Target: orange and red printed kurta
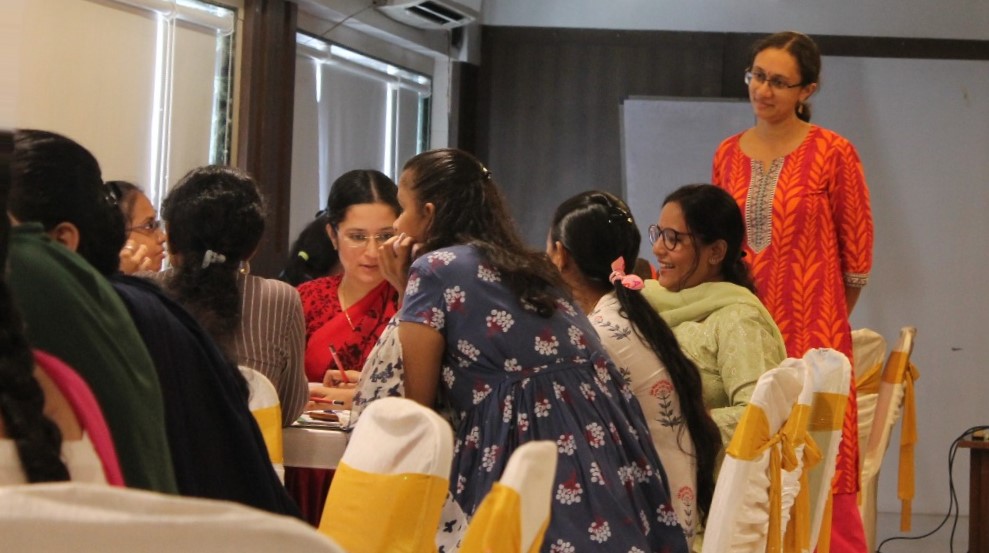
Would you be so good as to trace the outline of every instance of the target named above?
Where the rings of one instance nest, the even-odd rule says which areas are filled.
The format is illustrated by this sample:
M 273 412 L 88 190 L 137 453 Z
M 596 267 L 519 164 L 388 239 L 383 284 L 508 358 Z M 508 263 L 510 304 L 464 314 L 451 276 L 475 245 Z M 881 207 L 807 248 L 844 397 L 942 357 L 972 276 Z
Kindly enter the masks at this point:
M 768 168 L 744 155 L 739 145 L 740 134 L 727 138 L 719 147 L 714 156 L 712 182 L 732 193 L 744 215 L 747 233 L 745 251 L 760 298 L 775 320 L 783 336 L 789 357 L 802 357 L 808 349 L 819 347 L 834 348 L 852 359 L 850 328 L 844 286 L 860 287 L 866 284 L 872 263 L 873 227 L 869 195 L 861 163 L 855 148 L 848 140 L 829 130 L 812 125 L 809 134 L 796 150 L 776 160 Z M 857 417 L 853 380 L 846 413 L 834 484 L 834 493 L 855 493 L 859 488 Z

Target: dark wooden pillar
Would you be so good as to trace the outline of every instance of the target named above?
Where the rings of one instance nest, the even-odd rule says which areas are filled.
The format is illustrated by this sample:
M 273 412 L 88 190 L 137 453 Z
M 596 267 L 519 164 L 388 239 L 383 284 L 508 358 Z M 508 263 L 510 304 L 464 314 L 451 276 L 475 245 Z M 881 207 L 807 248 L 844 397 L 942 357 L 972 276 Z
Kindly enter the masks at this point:
M 277 275 L 287 255 L 292 148 L 295 58 L 296 52 L 297 5 L 287 0 L 246 0 L 243 29 L 238 141 L 236 165 L 247 171 L 257 179 L 267 204 L 267 227 L 258 252 L 251 263 L 253 273 L 269 277 Z

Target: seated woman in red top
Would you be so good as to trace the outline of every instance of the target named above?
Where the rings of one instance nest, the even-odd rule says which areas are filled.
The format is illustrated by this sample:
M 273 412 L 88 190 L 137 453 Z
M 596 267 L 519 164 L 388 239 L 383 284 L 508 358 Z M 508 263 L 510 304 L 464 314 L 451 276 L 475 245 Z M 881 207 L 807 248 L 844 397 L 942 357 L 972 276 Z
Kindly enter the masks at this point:
M 306 322 L 305 370 L 309 381 L 331 385 L 339 380 L 356 383 L 361 368 L 380 334 L 395 311 L 397 293 L 385 279 L 378 266 L 378 246 L 394 235 L 393 224 L 400 211 L 394 183 L 384 174 L 371 170 L 356 170 L 343 174 L 332 185 L 326 208 L 326 231 L 339 255 L 342 273 L 312 280 L 299 286 Z M 340 398 L 349 402 L 349 395 Z M 338 367 L 334 355 L 342 365 Z
M 353 170 L 339 177 L 332 185 L 326 208 L 326 231 L 339 256 L 342 273 L 315 279 L 299 285 L 306 325 L 305 371 L 314 395 L 342 400 L 349 409 L 361 370 L 371 350 L 396 310 L 397 292 L 384 278 L 378 266 L 378 246 L 394 235 L 393 224 L 400 212 L 395 183 L 384 174 L 374 170 Z M 305 518 L 318 526 L 332 472 L 286 468 L 286 486 L 299 504 Z M 325 385 L 313 387 L 313 382 Z

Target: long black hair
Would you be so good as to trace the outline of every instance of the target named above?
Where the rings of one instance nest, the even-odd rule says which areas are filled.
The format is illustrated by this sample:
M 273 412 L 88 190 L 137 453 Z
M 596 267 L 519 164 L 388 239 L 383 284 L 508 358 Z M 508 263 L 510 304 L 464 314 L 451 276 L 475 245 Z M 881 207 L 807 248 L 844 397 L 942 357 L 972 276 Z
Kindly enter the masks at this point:
M 746 288 L 756 294 L 756 287 L 750 276 L 748 267 L 743 260 L 744 253 L 742 249 L 745 236 L 745 226 L 741 212 L 733 197 L 723 189 L 710 184 L 691 184 L 680 187 L 665 198 L 662 204 L 676 203 L 680 208 L 687 227 L 687 231 L 693 234 L 695 240 L 704 245 L 708 245 L 723 239 L 727 246 L 725 255 L 720 266 L 721 277 L 726 281 Z M 700 258 L 696 257 L 690 275 L 696 268 Z
M 620 303 L 620 314 L 629 320 L 635 333 L 646 342 L 668 370 L 693 444 L 697 463 L 697 497 L 702 516 L 706 516 L 713 496 L 715 463 L 722 444 L 719 430 L 703 403 L 701 378 L 698 368 L 682 351 L 671 329 L 638 291 L 627 288 L 619 281 L 611 283 L 612 262 L 621 257 L 629 271 L 637 259 L 641 236 L 629 209 L 622 200 L 606 192 L 588 191 L 568 199 L 558 207 L 553 218 L 549 238 L 562 244 L 586 281 L 601 291 L 614 291 Z
M 33 376 L 35 365 L 30 346 L 26 338 L 22 321 L 15 307 L 6 279 L 6 266 L 11 220 L 6 216 L 12 178 L 18 182 L 25 172 L 31 172 L 32 163 L 40 159 L 25 152 L 36 144 L 32 131 L 12 133 L 0 130 L 0 202 L 4 215 L 0 215 L 0 414 L 6 435 L 14 441 L 17 453 L 28 482 L 64 481 L 70 478 L 68 470 L 61 458 L 62 434 L 57 425 L 45 416 L 43 411 L 45 399 L 42 389 Z M 66 138 L 46 135 L 44 141 L 70 141 Z
M 559 292 L 564 287 L 561 278 L 544 253 L 531 251 L 523 243 L 510 217 L 502 195 L 490 172 L 477 158 L 466 152 L 455 149 L 438 149 L 421 153 L 406 162 L 402 172 L 408 172 L 411 191 L 415 194 L 420 210 L 427 202 L 434 205 L 433 217 L 426 232 L 421 253 L 458 244 L 470 244 L 478 248 L 485 259 L 499 270 L 505 283 L 524 305 L 531 305 L 541 317 L 550 317 L 555 310 Z
M 249 175 L 235 168 L 222 166 L 204 166 L 191 171 L 182 178 L 163 201 L 163 217 L 167 223 L 169 251 L 177 261 L 172 278 L 167 283 L 169 291 L 194 315 L 222 349 L 233 359 L 234 339 L 241 320 L 241 297 L 238 285 L 238 268 L 256 251 L 265 227 L 264 205 L 256 183 Z

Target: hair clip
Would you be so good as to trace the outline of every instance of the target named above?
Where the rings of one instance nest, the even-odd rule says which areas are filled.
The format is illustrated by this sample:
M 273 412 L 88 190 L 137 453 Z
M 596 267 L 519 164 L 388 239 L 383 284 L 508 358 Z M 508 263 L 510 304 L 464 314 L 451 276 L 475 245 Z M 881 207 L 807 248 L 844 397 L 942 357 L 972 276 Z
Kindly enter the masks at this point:
M 488 181 L 486 180 L 491 180 L 492 176 L 492 174 L 490 170 L 482 164 L 481 169 L 483 180 Z
M 640 290 L 644 287 L 644 283 L 642 279 L 636 275 L 628 275 L 624 272 L 625 266 L 624 258 L 620 257 L 611 263 L 612 272 L 609 277 L 609 281 L 613 284 L 619 283 L 626 288 L 632 290 Z
M 205 269 L 210 265 L 214 263 L 224 263 L 227 259 L 225 255 L 221 254 L 209 249 L 207 249 L 203 256 L 201 268 Z
M 302 250 L 300 250 L 297 254 L 297 256 L 301 258 L 305 261 L 309 261 L 309 255 L 306 251 Z

